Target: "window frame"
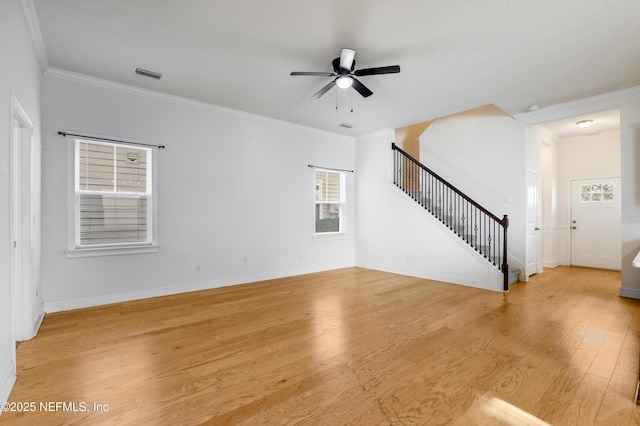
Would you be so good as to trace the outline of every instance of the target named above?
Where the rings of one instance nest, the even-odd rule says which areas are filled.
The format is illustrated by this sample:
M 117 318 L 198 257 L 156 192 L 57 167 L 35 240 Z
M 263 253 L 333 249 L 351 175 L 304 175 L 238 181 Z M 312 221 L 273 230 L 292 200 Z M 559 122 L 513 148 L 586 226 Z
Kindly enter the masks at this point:
M 313 218 L 313 237 L 325 238 L 338 237 L 346 235 L 346 227 L 347 193 L 346 189 L 347 183 L 347 172 L 339 170 L 326 169 L 317 167 L 313 169 L 313 197 L 314 201 Z M 318 172 L 337 173 L 340 177 L 340 201 L 320 201 L 316 200 L 317 183 L 318 179 L 317 174 Z M 339 212 L 339 231 L 321 232 L 317 232 L 316 223 L 317 205 L 337 205 Z
M 609 203 L 614 202 L 615 192 L 614 188 L 615 184 L 612 182 L 607 182 L 605 183 L 596 183 L 580 184 L 580 203 L 589 203 L 593 202 L 598 203 Z M 594 186 L 600 186 L 599 190 L 594 192 L 593 189 Z M 607 190 L 603 187 L 606 185 L 610 185 L 612 189 Z M 588 195 L 587 199 L 585 199 L 585 195 Z M 594 199 L 594 195 L 597 195 L 596 199 Z M 610 198 L 607 198 L 607 195 L 610 195 Z M 585 187 L 588 189 L 585 192 Z
M 149 238 L 146 242 L 137 243 L 109 243 L 111 244 L 81 246 L 78 241 L 80 224 L 78 208 L 78 196 L 80 192 L 78 185 L 79 180 L 78 153 L 80 142 L 85 141 L 111 146 L 134 146 L 138 143 L 114 142 L 105 142 L 99 139 L 111 139 L 105 136 L 87 135 L 85 137 L 67 136 L 67 151 L 68 167 L 67 186 L 68 190 L 67 201 L 67 248 L 64 255 L 69 258 L 116 255 L 159 252 L 157 216 L 158 209 L 157 194 L 157 149 L 148 148 L 149 157 L 148 164 L 150 176 L 149 183 L 151 192 L 147 194 L 147 218 Z M 131 194 L 124 193 L 120 195 L 126 196 Z M 113 194 L 109 191 L 104 194 Z M 141 150 L 144 147 L 136 147 Z

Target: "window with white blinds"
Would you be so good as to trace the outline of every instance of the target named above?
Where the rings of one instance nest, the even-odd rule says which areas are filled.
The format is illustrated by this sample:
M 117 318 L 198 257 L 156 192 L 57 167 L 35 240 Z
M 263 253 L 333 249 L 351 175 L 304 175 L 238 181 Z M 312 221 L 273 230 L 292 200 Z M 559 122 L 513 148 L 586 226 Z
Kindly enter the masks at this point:
M 340 233 L 344 232 L 344 227 L 345 181 L 345 173 L 341 172 L 329 171 L 318 169 L 315 172 L 315 234 L 323 234 Z
M 152 244 L 152 174 L 151 149 L 141 147 L 75 139 L 75 242 L 76 248 L 131 246 Z

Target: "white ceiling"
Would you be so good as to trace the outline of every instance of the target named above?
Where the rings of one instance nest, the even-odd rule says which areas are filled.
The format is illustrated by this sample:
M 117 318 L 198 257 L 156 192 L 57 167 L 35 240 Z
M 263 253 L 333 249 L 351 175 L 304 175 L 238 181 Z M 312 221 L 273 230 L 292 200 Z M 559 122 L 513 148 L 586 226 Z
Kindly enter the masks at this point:
M 560 120 L 546 122 L 539 125 L 550 132 L 560 140 L 580 136 L 593 135 L 620 129 L 620 111 L 616 109 L 595 113 L 587 114 Z M 592 120 L 593 122 L 591 126 L 587 128 L 581 128 L 577 125 L 577 121 Z
M 395 128 L 492 103 L 512 114 L 522 112 L 530 105 L 548 106 L 640 85 L 640 0 L 449 0 L 115 0 L 33 0 L 49 66 L 348 135 L 361 135 L 383 128 Z M 359 77 L 375 94 L 365 99 L 351 89 L 333 89 L 318 101 L 309 97 L 331 80 L 326 77 L 291 77 L 290 71 L 331 71 L 331 62 L 344 46 L 356 50 L 356 69 L 400 64 L 401 74 Z M 135 66 L 165 74 L 160 81 L 134 75 Z M 355 125 L 351 130 L 339 126 L 342 121 Z

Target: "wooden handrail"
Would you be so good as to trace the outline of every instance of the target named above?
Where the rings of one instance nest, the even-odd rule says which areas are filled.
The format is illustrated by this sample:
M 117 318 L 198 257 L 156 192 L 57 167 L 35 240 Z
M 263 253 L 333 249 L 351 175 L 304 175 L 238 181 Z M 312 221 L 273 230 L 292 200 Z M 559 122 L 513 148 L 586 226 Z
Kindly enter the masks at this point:
M 472 199 L 446 180 L 400 148 L 394 143 L 392 143 L 392 149 L 400 153 L 405 158 L 425 172 L 438 183 L 444 185 L 447 189 L 455 194 L 467 203 L 472 206 L 488 218 L 502 227 L 502 243 L 500 244 L 499 238 L 496 234 L 498 228 L 494 228 L 493 235 L 489 229 L 488 236 L 489 245 L 492 241 L 491 235 L 498 240 L 493 242 L 495 247 L 496 242 L 499 249 L 502 245 L 502 253 L 496 253 L 495 248 L 492 253 L 483 253 L 492 263 L 500 268 L 504 275 L 504 291 L 508 291 L 508 279 L 509 267 L 507 261 L 507 230 L 509 226 L 509 219 L 507 215 L 500 218 Z M 394 176 L 394 182 L 407 192 L 404 182 L 404 177 L 401 185 L 395 181 L 397 176 Z M 479 246 L 465 238 L 466 242 L 479 250 Z M 502 258 L 501 265 L 495 262 L 496 255 Z M 480 235 L 483 235 L 482 230 Z M 406 175 L 410 178 L 412 176 Z
M 426 171 L 448 187 L 473 205 L 496 221 L 500 223 L 505 227 L 505 225 L 502 223 L 504 219 L 500 219 L 495 215 L 482 206 L 462 192 L 443 178 L 423 164 L 421 163 L 405 151 L 400 148 L 394 143 L 392 143 L 392 149 L 400 152 L 411 161 L 421 168 Z M 508 218 L 506 222 L 506 227 L 508 227 Z

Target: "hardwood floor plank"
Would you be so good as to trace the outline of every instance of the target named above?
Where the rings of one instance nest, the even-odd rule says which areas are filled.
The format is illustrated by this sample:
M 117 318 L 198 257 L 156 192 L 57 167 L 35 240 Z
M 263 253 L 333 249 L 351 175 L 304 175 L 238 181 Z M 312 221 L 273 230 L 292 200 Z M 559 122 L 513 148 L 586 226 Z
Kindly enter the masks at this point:
M 592 374 L 586 374 L 575 394 L 575 398 L 572 398 L 566 410 L 557 424 L 571 426 L 575 425 L 592 424 L 594 423 L 607 388 L 609 380 Z
M 37 338 L 17 346 L 18 378 L 9 401 L 85 403 L 92 409 L 85 412 L 39 410 L 27 413 L 6 412 L 0 418 L 0 424 L 203 424 L 430 424 L 455 425 L 636 424 L 640 414 L 633 402 L 638 376 L 640 303 L 619 297 L 620 273 L 560 266 L 533 277 L 530 282 L 515 284 L 504 294 L 359 268 L 346 269 L 46 315 Z M 93 403 L 109 409 L 94 411 Z

